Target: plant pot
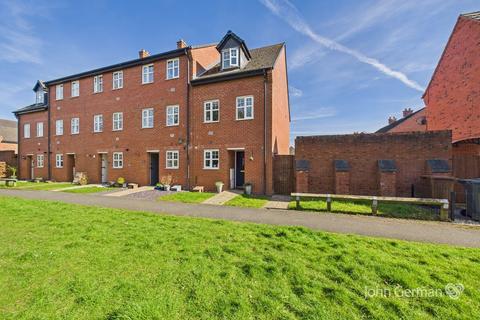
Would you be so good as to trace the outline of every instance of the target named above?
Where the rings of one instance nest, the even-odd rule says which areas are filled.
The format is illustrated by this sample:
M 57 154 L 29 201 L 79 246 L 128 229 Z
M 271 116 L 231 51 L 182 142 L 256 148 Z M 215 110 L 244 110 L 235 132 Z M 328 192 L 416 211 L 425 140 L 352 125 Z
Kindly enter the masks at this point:
M 216 184 L 217 193 L 221 193 L 223 189 L 223 186 L 225 185 L 221 184 Z
M 169 185 L 164 185 L 164 191 L 170 191 L 171 186 Z
M 252 191 L 252 185 L 250 184 L 246 184 L 244 187 L 244 193 L 247 195 L 251 195 Z

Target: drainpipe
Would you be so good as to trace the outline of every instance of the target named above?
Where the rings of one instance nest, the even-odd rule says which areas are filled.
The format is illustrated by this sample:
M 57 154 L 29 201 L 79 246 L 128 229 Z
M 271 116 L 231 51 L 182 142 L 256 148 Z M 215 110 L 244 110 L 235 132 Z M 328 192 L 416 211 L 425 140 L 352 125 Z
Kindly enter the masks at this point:
M 266 170 L 267 164 L 267 120 L 266 116 L 267 112 L 266 113 L 267 99 L 267 73 L 265 69 L 264 72 L 264 106 L 263 110 L 264 122 L 264 142 L 263 165 L 263 179 L 264 183 L 263 190 L 263 194 L 266 194 L 267 176 Z
M 187 182 L 187 190 L 190 190 L 190 156 L 189 152 L 190 140 L 190 61 L 191 57 L 187 52 L 187 89 L 187 98 L 186 96 L 187 102 L 187 127 L 186 132 L 187 130 L 186 143 L 186 150 L 187 166 L 186 170 Z
M 20 126 L 20 118 L 18 114 L 15 114 L 15 116 L 17 120 L 17 162 L 17 171 L 16 175 L 18 180 L 20 176 L 20 155 L 21 145 Z M 7 171 L 8 173 L 8 170 Z
M 50 161 L 51 155 L 51 113 L 48 96 L 47 99 L 47 164 L 48 176 L 48 180 L 52 180 L 51 171 L 51 159 Z

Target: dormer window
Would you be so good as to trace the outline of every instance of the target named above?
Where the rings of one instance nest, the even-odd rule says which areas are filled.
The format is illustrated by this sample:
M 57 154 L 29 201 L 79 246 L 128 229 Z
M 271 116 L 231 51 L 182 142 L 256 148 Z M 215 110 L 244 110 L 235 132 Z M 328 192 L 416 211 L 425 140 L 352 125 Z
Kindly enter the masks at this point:
M 44 103 L 44 92 L 43 90 L 39 90 L 37 91 L 36 92 L 36 103 L 39 104 Z
M 236 46 L 235 48 L 230 48 L 222 50 L 223 69 L 226 69 L 239 66 L 239 61 L 238 56 L 239 50 Z

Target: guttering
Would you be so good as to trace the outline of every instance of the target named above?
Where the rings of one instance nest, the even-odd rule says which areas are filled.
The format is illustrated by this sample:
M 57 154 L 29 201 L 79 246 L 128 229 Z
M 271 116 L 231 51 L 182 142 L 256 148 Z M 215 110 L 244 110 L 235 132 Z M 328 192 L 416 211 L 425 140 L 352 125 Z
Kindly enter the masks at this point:
M 46 86 L 49 86 L 72 80 L 75 80 L 83 78 L 100 74 L 107 71 L 115 71 L 130 67 L 146 64 L 150 63 L 156 60 L 163 59 L 167 59 L 177 57 L 186 54 L 189 47 L 177 49 L 139 59 L 131 60 L 124 62 L 104 67 L 99 68 L 84 72 L 60 78 L 44 82 Z
M 19 115 L 33 113 L 41 111 L 44 111 L 48 109 L 48 107 L 47 105 L 43 105 L 40 107 L 35 107 L 34 109 L 30 109 L 23 111 L 21 110 L 11 112 L 17 117 Z
M 198 78 L 191 81 L 191 85 L 193 86 L 203 84 L 213 83 L 237 79 L 254 76 L 262 75 L 268 70 L 272 68 L 264 68 L 262 69 L 258 69 L 249 71 L 241 72 L 237 72 L 212 76 L 208 76 L 204 78 Z

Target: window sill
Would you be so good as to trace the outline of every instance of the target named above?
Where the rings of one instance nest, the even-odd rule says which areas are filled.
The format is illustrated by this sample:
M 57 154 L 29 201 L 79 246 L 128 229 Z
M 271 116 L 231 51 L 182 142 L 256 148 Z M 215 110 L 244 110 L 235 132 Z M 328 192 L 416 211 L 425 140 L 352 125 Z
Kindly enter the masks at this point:
M 103 93 L 103 91 L 99 91 L 97 92 L 93 92 L 94 95 L 97 94 Z
M 180 168 L 178 167 L 172 168 L 174 167 L 170 168 L 167 167 L 164 169 L 169 170 L 177 170 Z
M 97 133 L 103 133 L 103 131 L 93 131 L 92 133 L 96 134 Z
M 165 80 L 172 80 L 179 79 L 179 76 L 175 77 L 169 78 L 165 78 Z
M 211 168 L 205 167 L 202 169 L 207 170 L 219 170 L 219 167 L 215 168 Z
M 120 88 L 112 88 L 112 91 L 116 91 L 124 88 L 122 87 L 118 87 Z
M 80 98 L 79 97 L 79 96 L 71 96 L 70 99 Z
M 205 124 L 218 123 L 219 123 L 219 120 L 215 121 L 206 121 L 202 122 Z
M 254 120 L 253 116 L 252 118 L 247 118 L 239 119 L 237 118 L 234 120 L 239 121 Z
M 123 129 L 112 129 L 112 132 L 116 132 L 123 131 Z
M 142 81 L 142 85 L 154 84 L 153 83 L 155 82 L 151 81 L 153 82 L 147 82 L 143 83 Z
M 167 123 L 166 127 L 178 127 L 179 125 L 180 124 L 176 124 L 168 125 Z
M 155 128 L 152 126 L 150 127 L 141 127 L 141 129 L 151 129 Z

